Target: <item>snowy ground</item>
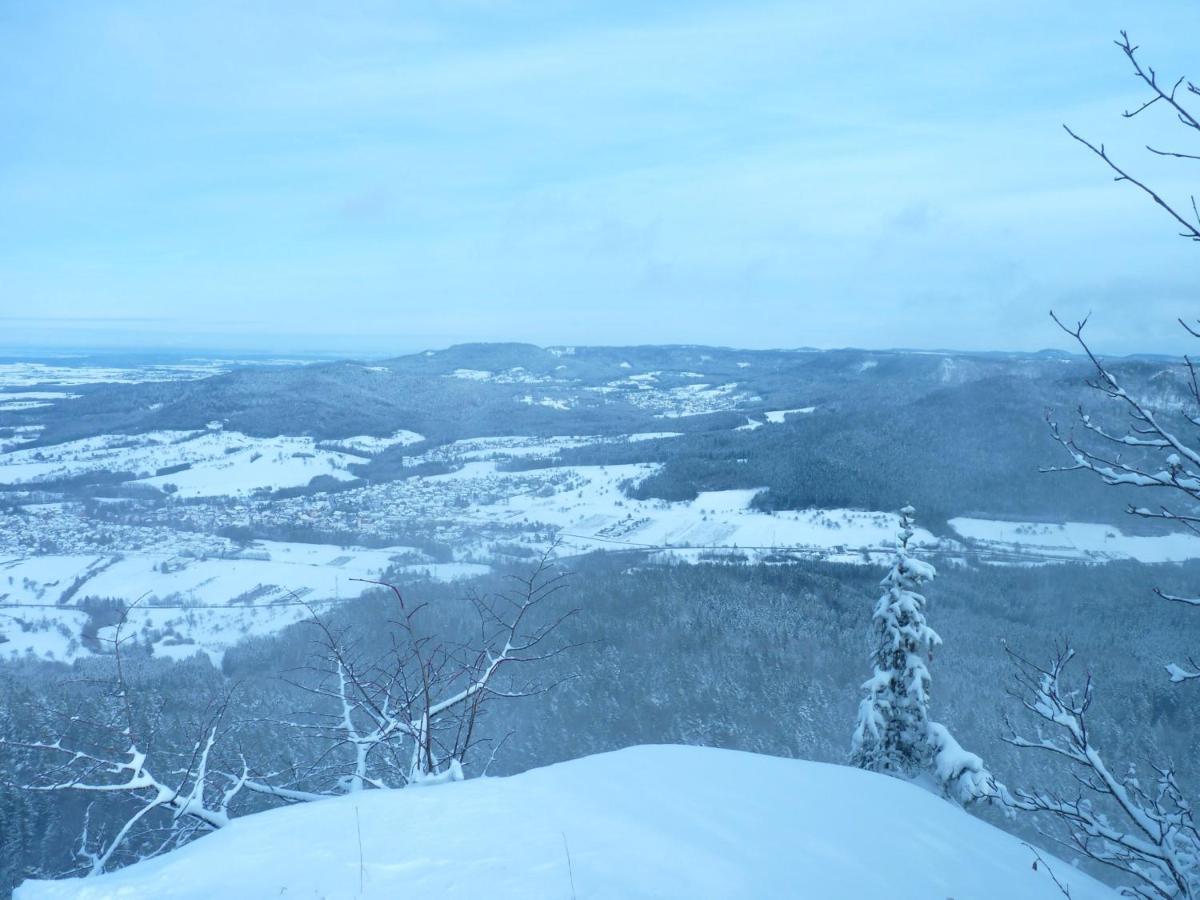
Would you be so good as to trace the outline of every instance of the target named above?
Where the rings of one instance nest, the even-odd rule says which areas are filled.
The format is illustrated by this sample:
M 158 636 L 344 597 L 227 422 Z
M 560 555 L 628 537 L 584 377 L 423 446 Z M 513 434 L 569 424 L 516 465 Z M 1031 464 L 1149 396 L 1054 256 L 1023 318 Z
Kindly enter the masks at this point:
M 0 455 L 36 439 L 45 426 L 40 425 L 31 425 L 17 426 L 10 429 L 13 433 L 12 437 L 0 439 Z
M 160 381 L 193 380 L 223 373 L 238 365 L 295 365 L 305 361 L 285 358 L 254 360 L 197 359 L 158 365 L 134 365 L 127 367 L 117 367 L 70 364 L 69 358 L 64 358 L 57 363 L 24 361 L 0 363 L 0 387 L 19 388 L 30 386 L 70 386 L 101 383 L 136 383 Z
M 379 437 L 364 435 L 344 438 L 329 442 L 335 450 L 340 447 L 370 455 L 375 455 L 393 446 L 405 446 L 423 441 L 425 437 L 418 433 L 408 430 L 401 429 L 386 437 Z
M 215 658 L 242 636 L 271 633 L 303 616 L 303 608 L 277 605 L 285 597 L 323 600 L 355 595 L 348 578 L 377 575 L 390 565 L 413 566 L 399 572 L 447 579 L 486 571 L 501 554 L 538 553 L 557 537 L 562 556 L 597 551 L 644 551 L 652 561 L 693 562 L 721 559 L 774 563 L 801 558 L 876 565 L 891 551 L 899 522 L 892 512 L 818 508 L 770 513 L 751 508 L 756 489 L 705 492 L 685 502 L 632 499 L 624 490 L 658 470 L 654 463 L 504 469 L 506 462 L 550 458 L 567 448 L 614 441 L 677 439 L 675 431 L 616 436 L 473 437 L 407 457 L 407 464 L 441 463 L 455 467 L 445 474 L 366 484 L 336 493 L 270 499 L 252 496 L 256 489 L 305 485 L 318 473 L 343 481 L 353 477 L 346 467 L 389 445 L 417 443 L 421 436 L 404 430 L 382 439 L 363 436 L 318 445 L 306 437 L 253 438 L 214 427 L 204 431 L 97 437 L 44 448 L 18 449 L 0 456 L 0 482 L 26 482 L 99 470 L 135 472 L 143 483 L 173 488 L 178 498 L 218 498 L 197 503 L 169 503 L 132 521 L 99 524 L 87 518 L 80 503 L 48 503 L 26 496 L 21 515 L 0 520 L 0 604 L 44 604 L 51 609 L 0 609 L 0 656 L 32 654 L 64 661 L 89 651 L 78 641 L 84 616 L 70 607 L 85 598 L 146 599 L 137 615 L 146 640 L 162 653 L 208 652 Z M 1123 536 L 1117 528 L 1081 523 L 1050 525 L 958 518 L 951 522 L 958 539 L 939 539 L 920 529 L 914 543 L 927 551 L 985 563 L 1024 565 L 1131 558 L 1153 563 L 1200 557 L 1200 538 L 1184 534 L 1143 537 Z M 224 525 L 291 528 L 299 523 L 391 544 L 414 531 L 454 549 L 456 564 L 429 568 L 420 554 L 394 559 L 404 548 L 370 552 L 313 544 L 259 544 L 258 555 L 232 560 L 233 543 L 215 535 Z M 808 413 L 802 408 L 765 414 L 754 427 L 774 427 L 787 416 Z M 184 612 L 155 609 L 154 604 L 189 606 Z M 205 612 L 202 606 L 238 607 Z
M 202 651 L 219 663 L 223 651 L 245 637 L 272 633 L 311 614 L 299 600 L 327 609 L 327 601 L 350 600 L 372 588 L 354 578 L 378 579 L 389 569 L 398 578 L 458 579 L 487 572 L 487 566 L 467 563 L 437 564 L 419 561 L 421 554 L 403 546 L 376 550 L 325 545 L 260 541 L 235 556 L 198 558 L 163 552 L 141 552 L 109 556 L 51 555 L 0 560 L 0 657 L 36 656 L 65 662 L 90 652 L 79 638 L 89 616 L 74 605 L 84 598 L 113 599 L 138 606 L 130 613 L 131 628 L 158 655 L 187 656 Z
M 1132 559 L 1147 563 L 1177 562 L 1200 557 L 1200 537 L 1186 531 L 1150 536 L 1125 536 L 1117 527 L 1099 524 L 1072 522 L 1054 524 L 1000 521 L 969 518 L 955 518 L 948 522 L 956 532 L 999 561 L 1083 561 L 1100 562 L 1116 559 Z
M 703 382 L 666 386 L 658 384 L 662 372 L 649 372 L 612 381 L 602 386 L 589 388 L 585 390 L 606 395 L 615 395 L 633 405 L 654 413 L 659 418 L 676 418 L 737 409 L 741 406 L 762 401 L 759 397 L 739 387 L 737 383 L 714 384 Z M 677 377 L 704 378 L 701 373 L 674 373 Z
M 1018 840 L 913 785 L 852 768 L 697 747 L 643 746 L 581 759 L 517 775 L 388 792 L 376 791 L 254 815 L 159 858 L 87 881 L 26 882 L 13 895 L 18 900 L 147 898 L 202 900 L 215 897 L 428 898 L 721 898 L 725 900 L 836 898 L 907 900 L 1055 900 L 1063 896 L 1043 864 L 1035 869 L 1033 852 Z M 1042 856 L 1074 900 L 1114 900 L 1116 893 L 1044 852 Z
M 243 635 L 268 633 L 293 622 L 304 610 L 278 604 L 294 592 L 308 601 L 357 596 L 348 579 L 379 574 L 391 565 L 401 574 L 452 578 L 485 571 L 498 560 L 538 553 L 557 537 L 563 556 L 596 551 L 644 551 L 647 559 L 669 562 L 721 559 L 776 563 L 802 557 L 861 564 L 878 563 L 893 545 L 898 518 L 888 511 L 814 509 L 768 513 L 751 508 L 755 489 L 706 492 L 688 502 L 631 499 L 625 489 L 657 471 L 656 463 L 529 468 L 572 448 L 621 442 L 687 439 L 677 430 L 618 435 L 490 436 L 428 447 L 423 435 L 403 428 L 385 436 L 358 435 L 320 442 L 306 436 L 252 437 L 211 424 L 207 429 L 99 436 L 46 447 L 28 447 L 42 434 L 33 414 L 0 439 L 0 483 L 21 485 L 3 496 L 21 512 L 0 517 L 0 656 L 35 654 L 63 661 L 88 651 L 78 640 L 87 615 L 72 607 L 85 598 L 144 599 L 137 613 L 144 639 L 162 653 L 208 652 L 216 657 Z M 745 410 L 739 430 L 771 429 L 816 412 L 814 405 L 772 410 L 737 381 L 697 371 L 636 371 L 630 363 L 616 363 L 604 382 L 588 387 L 517 368 L 495 371 L 462 368 L 445 377 L 512 385 L 516 399 L 557 409 L 572 403 L 570 389 L 637 405 L 662 420 L 705 412 Z M 1153 563 L 1200 557 L 1200 536 L 1131 537 L 1112 527 L 1079 523 L 1044 525 L 960 518 L 952 521 L 956 540 L 917 531 L 916 545 L 961 560 L 1018 565 L 1131 558 Z M 23 405 L 70 403 L 74 384 L 201 377 L 233 368 L 235 361 L 205 360 L 124 369 L 76 366 L 26 362 L 0 365 L 0 413 Z M 259 546 L 260 558 L 231 558 L 230 528 L 252 533 L 346 535 L 349 540 L 397 546 L 420 538 L 452 550 L 455 563 L 437 567 L 400 546 L 377 552 L 311 544 Z M 77 494 L 45 495 L 38 483 L 100 472 L 124 472 L 170 496 L 143 506 L 111 496 L 86 505 Z M 449 474 L 360 482 L 350 470 L 389 448 L 409 447 L 406 466 L 451 466 Z M 307 486 L 318 475 L 345 483 L 339 492 L 267 497 L 262 492 Z
M 307 485 L 313 477 L 328 476 L 342 481 L 354 478 L 346 466 L 363 461 L 359 457 L 318 447 L 312 438 L 284 436 L 263 439 L 213 428 L 202 432 L 163 431 L 134 435 L 107 435 L 38 448 L 18 449 L 0 456 L 0 483 L 19 484 L 66 478 L 94 472 L 133 472 L 141 482 L 161 488 L 173 484 L 180 497 L 232 495 L 263 489 L 274 489 Z M 184 466 L 183 471 L 169 471 Z

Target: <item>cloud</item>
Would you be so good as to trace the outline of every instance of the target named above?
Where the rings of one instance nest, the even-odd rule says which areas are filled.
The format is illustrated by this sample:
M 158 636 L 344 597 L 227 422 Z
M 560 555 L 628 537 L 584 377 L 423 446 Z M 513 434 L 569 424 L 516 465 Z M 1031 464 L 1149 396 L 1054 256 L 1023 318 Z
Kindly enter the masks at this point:
M 1118 184 L 1060 132 L 1064 119 L 1107 141 L 1172 192 L 1188 188 L 1178 168 L 1145 158 L 1141 143 L 1175 136 L 1169 120 L 1118 115 L 1138 97 L 1109 38 L 1126 23 L 1166 73 L 1188 62 L 1198 11 L 1183 3 L 1161 4 L 1128 23 L 1121 3 L 1095 3 L 1085 15 L 1049 4 L 864 3 L 540 4 L 510 2 L 444 3 L 404 11 L 380 2 L 328 8 L 219 1 L 200 5 L 142 2 L 41 5 L 0 19 L 0 111 L 17 137 L 0 148 L 0 267 L 5 295 L 53 316 L 152 317 L 166 307 L 190 330 L 215 322 L 339 333 L 350 326 L 482 339 L 518 338 L 555 342 L 705 341 L 756 346 L 785 344 L 1038 347 L 1055 342 L 1044 309 L 1092 294 L 1114 313 L 1149 271 L 1161 279 L 1140 310 L 1169 317 L 1197 279 L 1194 249 L 1177 243 L 1156 209 Z M 1176 346 L 1164 327 L 1115 327 L 1101 338 L 1119 350 Z

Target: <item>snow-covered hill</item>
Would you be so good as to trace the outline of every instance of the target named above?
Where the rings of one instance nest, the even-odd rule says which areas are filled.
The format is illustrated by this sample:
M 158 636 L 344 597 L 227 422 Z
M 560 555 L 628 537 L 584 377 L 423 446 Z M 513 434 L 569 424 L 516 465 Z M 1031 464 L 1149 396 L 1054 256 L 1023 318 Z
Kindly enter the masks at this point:
M 17 900 L 128 898 L 399 898 L 755 898 L 888 898 L 892 900 L 1052 900 L 1064 896 L 1028 846 L 915 786 L 851 768 L 696 747 L 642 746 L 503 777 L 390 792 L 370 792 L 251 816 L 168 855 L 89 881 L 28 882 L 16 891 Z M 1064 863 L 1042 854 L 1075 900 L 1113 900 L 1115 893 Z

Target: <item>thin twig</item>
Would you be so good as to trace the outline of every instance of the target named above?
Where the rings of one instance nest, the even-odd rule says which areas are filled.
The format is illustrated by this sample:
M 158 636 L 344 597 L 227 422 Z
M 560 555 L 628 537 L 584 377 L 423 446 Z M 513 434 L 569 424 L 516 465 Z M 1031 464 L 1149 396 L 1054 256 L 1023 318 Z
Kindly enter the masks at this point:
M 564 830 L 562 834 L 568 869 L 571 891 L 571 896 L 572 900 L 576 900 L 576 893 L 573 872 L 573 867 L 566 835 Z

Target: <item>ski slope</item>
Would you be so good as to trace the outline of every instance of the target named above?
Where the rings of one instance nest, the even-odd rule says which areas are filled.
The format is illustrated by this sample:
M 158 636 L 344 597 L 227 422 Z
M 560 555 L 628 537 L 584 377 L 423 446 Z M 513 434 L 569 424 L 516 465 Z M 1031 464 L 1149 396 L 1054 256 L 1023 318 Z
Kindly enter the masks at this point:
M 387 792 L 373 791 L 249 816 L 174 852 L 95 879 L 27 882 L 16 890 L 15 900 L 142 898 L 205 900 L 216 897 L 425 898 L 579 898 L 717 898 L 735 900 L 862 898 L 866 900 L 1062 900 L 1059 888 L 1022 842 L 911 784 L 845 767 L 699 747 L 641 746 L 567 762 L 517 775 Z M 1072 900 L 1115 900 L 1115 892 L 1043 852 L 1056 877 L 1070 888 Z

